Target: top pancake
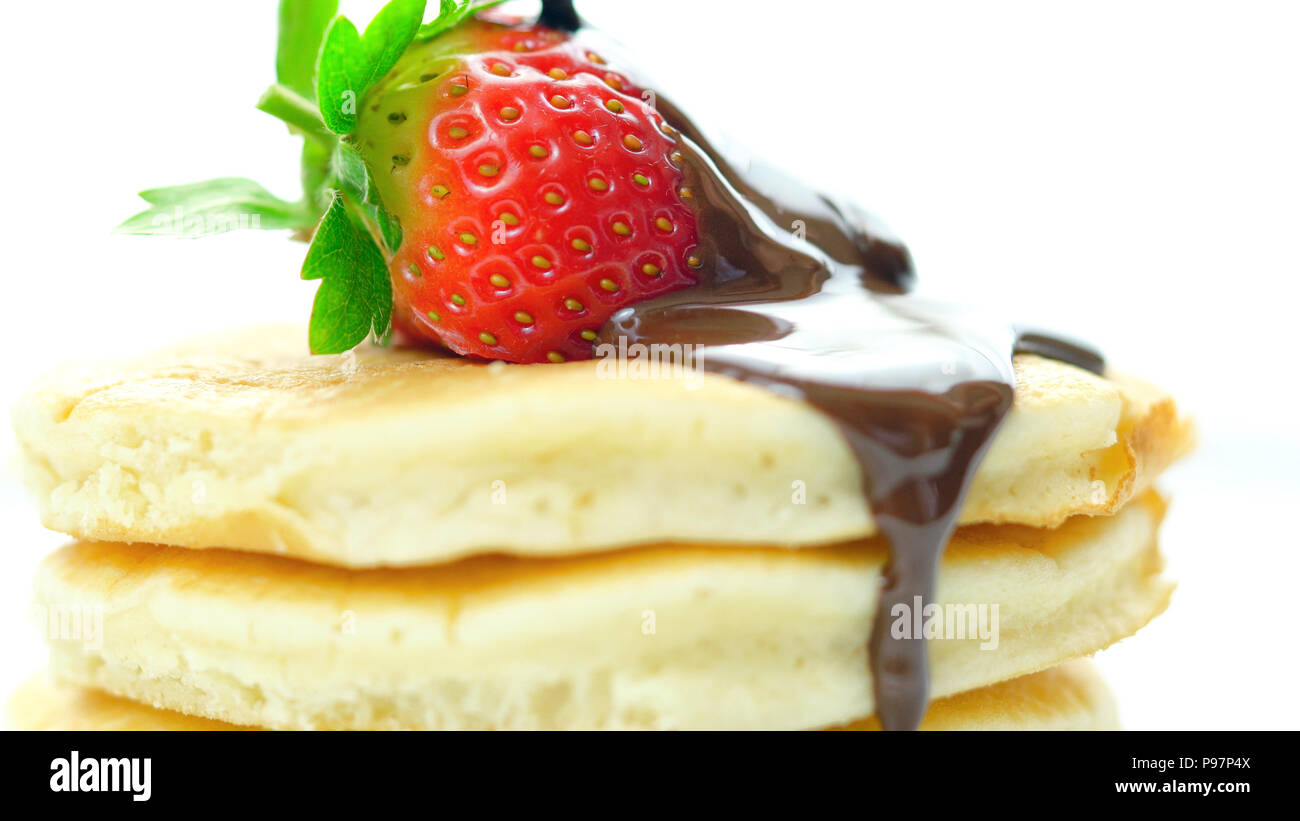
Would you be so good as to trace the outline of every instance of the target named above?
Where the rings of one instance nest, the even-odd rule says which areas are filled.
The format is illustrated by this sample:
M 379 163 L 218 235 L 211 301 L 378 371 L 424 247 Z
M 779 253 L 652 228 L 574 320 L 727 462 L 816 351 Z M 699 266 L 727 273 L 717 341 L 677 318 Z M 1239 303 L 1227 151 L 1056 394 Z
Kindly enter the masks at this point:
M 584 362 L 523 366 L 368 347 L 340 356 L 310 356 L 301 327 L 260 329 L 189 344 L 129 363 L 66 368 L 39 383 L 15 408 L 14 421 L 27 477 L 47 526 L 79 538 L 265 551 L 356 567 L 440 562 L 482 552 L 557 555 L 668 541 L 803 546 L 869 536 L 875 529 L 862 493 L 858 467 L 834 423 L 808 404 L 720 376 L 694 373 L 685 378 L 610 378 L 609 363 Z M 1111 513 L 1149 485 L 1151 478 L 1190 446 L 1191 430 L 1167 395 L 1130 377 L 1102 378 L 1060 362 L 1017 356 L 1015 403 L 969 490 L 961 521 L 1055 526 L 1071 515 Z

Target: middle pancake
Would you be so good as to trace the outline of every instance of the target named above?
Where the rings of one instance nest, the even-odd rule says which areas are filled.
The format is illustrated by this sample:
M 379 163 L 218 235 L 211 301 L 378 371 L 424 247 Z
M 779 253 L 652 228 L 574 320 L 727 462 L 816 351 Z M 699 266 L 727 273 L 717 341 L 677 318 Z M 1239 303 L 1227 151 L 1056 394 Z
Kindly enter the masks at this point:
M 479 558 L 433 568 L 349 570 L 242 552 L 99 543 L 72 544 L 47 559 L 38 575 L 37 599 L 50 613 L 91 608 L 104 618 L 97 642 L 54 639 L 53 670 L 64 678 L 157 706 L 236 723 L 282 728 L 814 728 L 848 723 L 873 712 L 866 646 L 885 549 L 879 539 L 828 548 L 793 550 L 659 546 L 570 559 Z M 938 603 L 996 609 L 996 649 L 980 636 L 929 641 L 934 698 L 1020 676 L 1097 650 L 1134 632 L 1165 608 L 1172 586 L 1161 577 L 1156 535 L 1164 504 L 1150 493 L 1110 518 L 1074 518 L 1055 530 L 1010 526 L 963 527 L 948 547 L 940 576 Z

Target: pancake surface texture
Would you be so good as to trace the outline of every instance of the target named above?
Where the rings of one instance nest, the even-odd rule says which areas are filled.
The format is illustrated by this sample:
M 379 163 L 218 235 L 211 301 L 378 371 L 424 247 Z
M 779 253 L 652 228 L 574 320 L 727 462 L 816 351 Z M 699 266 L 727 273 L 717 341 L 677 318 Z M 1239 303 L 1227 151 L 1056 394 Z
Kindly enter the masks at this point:
M 40 674 L 25 682 L 12 696 L 7 705 L 7 729 L 23 731 L 190 731 L 245 730 L 249 728 L 154 708 L 144 704 L 110 695 L 94 689 L 59 682 Z
M 1092 663 L 1086 660 L 1075 660 L 1032 674 L 932 701 L 919 729 L 925 731 L 1012 731 L 1119 730 L 1120 725 L 1113 697 Z M 879 722 L 873 717 L 835 729 L 850 730 L 880 730 Z
M 244 552 L 101 543 L 74 543 L 46 559 L 37 576 L 37 601 L 50 612 L 102 612 L 102 641 L 52 640 L 53 671 L 61 678 L 169 709 L 239 724 L 291 729 L 624 728 L 808 729 L 846 724 L 873 712 L 866 645 L 885 548 L 880 539 L 816 549 L 657 546 L 561 559 L 476 558 L 440 567 L 351 570 Z M 1007 525 L 962 527 L 946 551 L 938 591 L 939 604 L 986 606 L 986 628 L 997 605 L 996 648 L 984 649 L 973 625 L 964 637 L 929 640 L 934 698 L 1025 675 L 1098 650 L 1136 631 L 1166 607 L 1170 593 L 1154 540 L 1164 504 L 1149 493 L 1110 517 L 1075 517 L 1055 531 Z
M 1119 728 L 1112 697 L 1090 663 L 1077 660 L 1034 674 L 933 702 L 920 729 L 925 730 L 1106 730 Z M 28 681 L 11 700 L 8 708 L 10 728 L 20 730 L 65 730 L 78 731 L 121 730 L 231 730 L 252 729 L 154 708 L 87 688 L 53 682 L 44 675 Z M 838 728 L 844 730 L 878 730 L 878 723 L 871 718 Z
M 610 363 L 517 366 L 370 347 L 346 355 L 311 357 L 301 328 L 274 328 L 191 344 L 135 363 L 66 370 L 37 386 L 15 409 L 14 421 L 27 478 L 46 526 L 78 538 L 255 550 L 356 567 L 434 563 L 489 551 L 547 557 L 663 542 L 815 546 L 873 535 L 856 462 L 833 423 L 810 405 L 716 375 L 699 373 L 676 379 L 607 378 Z M 1015 405 L 970 487 L 962 520 L 1054 527 L 1073 514 L 1110 514 L 1148 487 L 1152 476 L 1187 448 L 1192 433 L 1167 396 L 1136 380 L 1100 377 L 1058 362 L 1021 355 Z

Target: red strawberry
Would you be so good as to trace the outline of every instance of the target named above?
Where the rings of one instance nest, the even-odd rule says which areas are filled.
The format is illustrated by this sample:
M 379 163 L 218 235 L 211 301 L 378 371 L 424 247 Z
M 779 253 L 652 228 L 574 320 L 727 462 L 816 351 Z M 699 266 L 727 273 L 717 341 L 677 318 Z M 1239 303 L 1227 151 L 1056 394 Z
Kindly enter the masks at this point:
M 589 357 L 595 332 L 618 308 L 692 284 L 698 234 L 695 213 L 681 200 L 682 173 L 673 132 L 627 80 L 560 31 L 475 20 L 428 41 L 414 44 L 381 83 L 368 93 L 359 114 L 356 141 L 371 168 L 385 206 L 401 220 L 402 242 L 391 262 L 395 325 L 406 333 L 437 340 L 459 353 L 523 363 Z

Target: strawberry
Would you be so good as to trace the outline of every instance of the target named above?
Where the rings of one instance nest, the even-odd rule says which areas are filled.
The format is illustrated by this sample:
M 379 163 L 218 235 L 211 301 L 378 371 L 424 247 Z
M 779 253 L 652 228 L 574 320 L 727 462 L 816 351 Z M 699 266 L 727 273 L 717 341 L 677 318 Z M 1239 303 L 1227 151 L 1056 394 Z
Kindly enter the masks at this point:
M 125 221 L 119 230 L 136 233 L 209 233 L 240 226 L 285 229 L 312 240 L 300 276 L 318 281 L 308 344 L 315 353 L 340 353 L 369 338 L 385 344 L 393 329 L 466 355 L 519 362 L 541 362 L 590 357 L 599 328 L 620 308 L 694 283 L 698 235 L 697 215 L 686 205 L 675 132 L 644 99 L 642 90 L 559 28 L 473 15 L 500 0 L 439 0 L 436 18 L 425 23 L 426 0 L 391 0 L 362 31 L 336 12 L 334 0 L 282 0 L 277 79 L 258 104 L 304 139 L 302 158 L 303 198 L 284 202 L 250 179 L 230 178 L 141 192 L 152 208 Z M 543 4 L 543 20 L 573 26 L 572 6 L 554 2 Z
M 697 233 L 695 215 L 679 196 L 683 178 L 672 132 L 632 84 L 595 54 L 583 51 L 563 31 L 474 20 L 436 38 L 414 45 L 366 97 L 358 112 L 356 143 L 372 171 L 384 204 L 400 221 L 403 240 L 390 261 L 396 326 L 410 335 L 437 340 L 458 353 L 523 363 L 588 357 L 598 329 L 615 311 L 629 304 L 692 284 Z

